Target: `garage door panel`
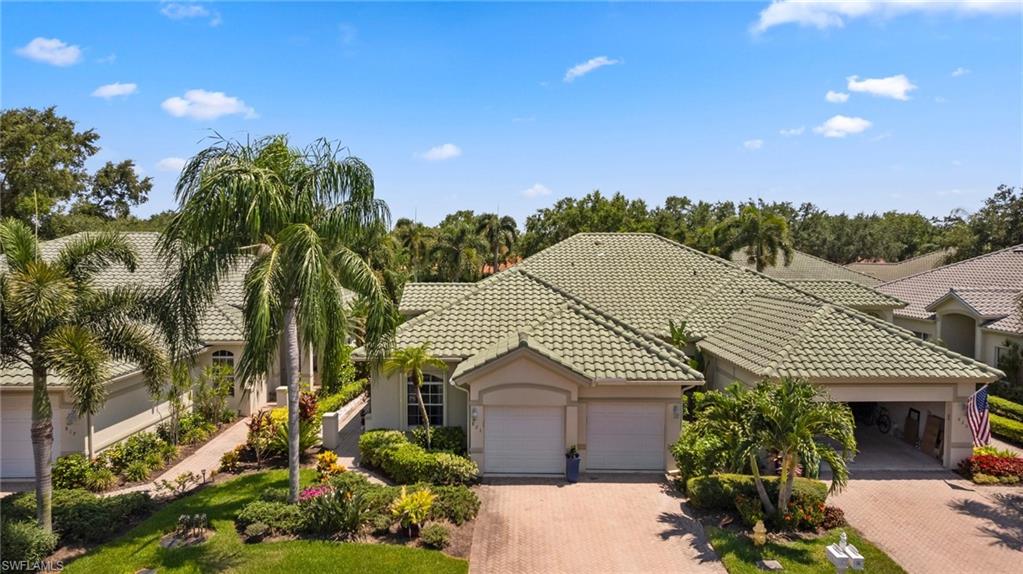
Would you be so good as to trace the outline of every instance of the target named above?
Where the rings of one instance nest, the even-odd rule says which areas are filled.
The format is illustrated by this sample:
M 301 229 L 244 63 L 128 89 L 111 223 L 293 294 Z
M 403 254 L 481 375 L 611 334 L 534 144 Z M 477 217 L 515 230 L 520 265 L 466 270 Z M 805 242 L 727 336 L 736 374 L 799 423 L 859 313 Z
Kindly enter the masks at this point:
M 2 417 L 0 417 L 0 476 L 7 478 L 29 478 L 34 476 L 34 461 L 31 440 L 31 397 L 21 398 L 13 398 L 5 397 L 2 401 Z M 55 429 L 54 453 L 59 452 L 59 443 L 57 433 L 59 429 Z
M 663 404 L 649 403 L 590 403 L 587 412 L 587 468 L 595 470 L 662 470 L 664 466 L 664 440 L 665 408 Z
M 487 407 L 485 423 L 485 471 L 492 473 L 561 473 L 564 469 L 564 409 L 560 407 Z

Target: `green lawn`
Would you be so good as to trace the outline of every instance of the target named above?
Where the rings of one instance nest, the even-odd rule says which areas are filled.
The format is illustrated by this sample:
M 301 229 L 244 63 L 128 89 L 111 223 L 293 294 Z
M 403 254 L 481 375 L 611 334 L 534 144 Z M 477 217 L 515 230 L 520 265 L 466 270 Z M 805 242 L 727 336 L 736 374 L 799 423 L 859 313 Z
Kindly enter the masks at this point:
M 762 574 L 757 565 L 758 559 L 774 559 L 780 561 L 786 573 L 803 574 L 814 574 L 834 572 L 834 568 L 827 559 L 824 550 L 827 545 L 838 541 L 840 529 L 836 529 L 817 539 L 804 541 L 799 540 L 782 544 L 768 543 L 758 550 L 747 536 L 714 527 L 707 527 L 706 531 L 711 544 L 721 559 L 730 574 Z M 874 574 L 905 574 L 904 570 L 883 552 L 864 539 L 854 530 L 848 527 L 844 529 L 848 536 L 848 541 L 857 548 L 865 558 L 865 571 Z
M 119 538 L 99 547 L 67 565 L 64 574 L 133 573 L 144 568 L 156 568 L 160 574 L 220 572 L 256 573 L 331 572 L 389 573 L 393 572 L 466 573 L 468 562 L 433 551 L 381 544 L 357 544 L 307 540 L 252 544 L 245 544 L 236 532 L 232 518 L 245 503 L 257 498 L 260 492 L 272 487 L 287 487 L 287 470 L 277 470 L 242 477 L 204 490 L 170 504 Z M 159 545 L 161 535 L 174 528 L 179 516 L 185 513 L 207 513 L 216 533 L 207 543 L 189 548 L 165 549 Z M 312 482 L 315 472 L 303 470 L 303 482 Z

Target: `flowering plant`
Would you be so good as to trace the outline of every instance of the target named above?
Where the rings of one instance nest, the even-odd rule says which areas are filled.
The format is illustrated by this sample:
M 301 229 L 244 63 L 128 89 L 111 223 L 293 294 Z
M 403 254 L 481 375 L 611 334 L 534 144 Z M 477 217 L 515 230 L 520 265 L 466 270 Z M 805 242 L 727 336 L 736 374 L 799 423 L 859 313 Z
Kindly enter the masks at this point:
M 1023 480 L 1023 458 L 1017 457 L 990 455 L 984 454 L 982 455 L 975 455 L 963 460 L 959 465 L 962 473 L 971 477 L 977 474 L 999 477 L 1015 476 Z
M 299 502 L 304 503 L 329 493 L 333 490 L 329 485 L 319 485 L 307 488 L 301 491 L 299 495 Z

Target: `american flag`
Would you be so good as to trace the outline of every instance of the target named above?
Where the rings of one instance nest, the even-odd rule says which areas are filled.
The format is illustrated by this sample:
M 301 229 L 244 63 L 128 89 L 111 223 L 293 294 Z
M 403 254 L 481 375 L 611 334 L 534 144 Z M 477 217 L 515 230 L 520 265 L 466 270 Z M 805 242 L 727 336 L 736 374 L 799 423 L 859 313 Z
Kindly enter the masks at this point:
M 984 446 L 988 444 L 991 436 L 989 419 L 988 404 L 988 393 L 986 385 L 969 397 L 967 405 L 967 412 L 968 420 L 973 436 L 974 445 L 979 446 Z

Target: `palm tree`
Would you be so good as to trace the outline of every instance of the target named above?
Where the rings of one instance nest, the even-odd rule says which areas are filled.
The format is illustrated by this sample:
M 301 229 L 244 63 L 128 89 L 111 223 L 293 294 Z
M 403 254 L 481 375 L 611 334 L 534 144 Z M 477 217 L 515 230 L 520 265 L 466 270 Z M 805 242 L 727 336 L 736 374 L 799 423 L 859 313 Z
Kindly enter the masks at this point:
M 738 215 L 727 218 L 715 227 L 713 233 L 719 256 L 728 260 L 734 251 L 744 249 L 747 256 L 747 264 L 755 265 L 756 271 L 762 271 L 767 267 L 777 265 L 778 254 L 782 253 L 785 266 L 790 265 L 794 252 L 788 221 L 782 216 L 750 203 L 742 207 Z
M 418 345 L 395 350 L 384 360 L 383 371 L 388 376 L 397 372 L 412 378 L 416 392 L 416 396 L 427 439 L 427 449 L 429 450 L 431 441 L 429 415 L 425 407 L 422 396 L 421 389 L 423 382 L 423 369 L 429 367 L 440 369 L 446 369 L 446 365 L 443 360 L 430 354 L 428 344 Z
M 198 339 L 197 318 L 211 302 L 221 281 L 234 270 L 245 269 L 244 326 L 246 345 L 238 365 L 239 379 L 248 386 L 268 376 L 278 354 L 283 382 L 288 386 L 289 498 L 297 501 L 299 482 L 299 341 L 318 350 L 327 379 L 343 350 L 351 320 L 345 302 L 345 288 L 366 299 L 369 308 L 365 320 L 366 349 L 371 357 L 378 357 L 397 317 L 368 264 L 350 248 L 364 233 L 389 217 L 386 204 L 374 197 L 372 172 L 359 158 L 344 156 L 330 143 L 321 139 L 305 149 L 292 149 L 283 135 L 243 143 L 221 139 L 188 161 L 175 190 L 181 210 L 173 216 L 160 242 L 164 252 L 177 260 L 177 273 L 167 297 L 179 321 L 174 327 L 174 345 L 183 347 Z
M 514 218 L 507 216 L 501 217 L 493 213 L 479 215 L 476 229 L 477 233 L 481 235 L 489 248 L 493 258 L 493 264 L 492 273 L 498 273 L 501 260 L 501 249 L 505 248 L 507 253 L 511 251 L 518 237 L 518 230 Z
M 785 515 L 793 491 L 794 479 L 801 464 L 807 461 L 825 461 L 833 472 L 829 493 L 843 489 L 848 481 L 847 459 L 856 453 L 855 424 L 852 412 L 846 403 L 832 402 L 824 390 L 801 379 L 784 378 L 778 381 L 763 381 L 754 389 L 755 405 L 751 426 L 754 430 L 754 441 L 760 448 L 777 453 L 781 461 L 777 507 L 778 515 Z
M 393 233 L 400 247 L 409 255 L 409 266 L 414 280 L 418 280 L 418 270 L 423 264 L 428 254 L 429 246 L 429 229 L 421 223 L 415 222 L 406 218 L 401 218 L 395 224 Z
M 437 240 L 430 250 L 430 259 L 435 262 L 437 270 L 443 279 L 449 281 L 473 281 L 478 279 L 481 268 L 481 260 L 480 253 L 485 249 L 485 245 L 473 226 L 463 222 L 457 222 L 443 227 Z
M 28 225 L 13 219 L 0 221 L 0 245 L 6 265 L 0 276 L 0 366 L 8 368 L 20 363 L 21 368 L 31 371 L 33 394 L 31 432 L 34 460 L 37 513 L 38 524 L 48 532 L 52 531 L 52 493 L 51 462 L 53 438 L 52 410 L 47 387 L 50 375 L 57 375 L 70 391 L 75 412 L 90 419 L 105 402 L 109 367 L 113 361 L 125 361 L 138 365 L 151 392 L 155 394 L 169 371 L 162 344 L 152 328 L 155 296 L 136 286 L 122 286 L 107 290 L 97 288 L 93 282 L 97 274 L 119 263 L 133 273 L 137 264 L 137 254 L 123 235 L 108 233 L 85 234 L 67 241 L 53 259 L 43 260 L 37 239 Z M 90 432 L 88 440 L 91 456 L 93 440 Z

